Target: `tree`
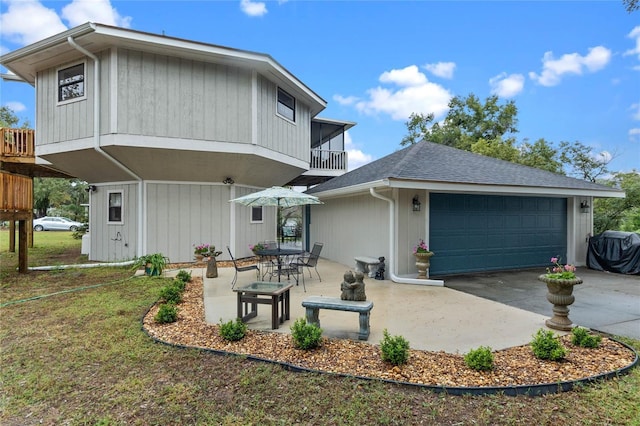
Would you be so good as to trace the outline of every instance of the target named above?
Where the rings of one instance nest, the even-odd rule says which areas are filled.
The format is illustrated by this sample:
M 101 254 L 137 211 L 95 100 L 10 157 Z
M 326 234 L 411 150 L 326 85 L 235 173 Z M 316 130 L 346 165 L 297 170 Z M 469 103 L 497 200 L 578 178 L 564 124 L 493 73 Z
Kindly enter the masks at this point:
M 24 120 L 22 125 L 19 125 L 20 120 L 17 116 L 12 109 L 6 106 L 0 106 L 0 127 L 5 127 L 14 128 L 18 127 L 25 128 L 29 128 L 30 124 L 28 120 Z
M 635 11 L 640 10 L 640 1 L 638 0 L 623 0 L 623 3 L 627 12 L 631 13 Z
M 560 160 L 565 164 L 571 167 L 567 174 L 576 177 L 596 183 L 597 178 L 608 173 L 607 164 L 612 160 L 607 156 L 594 156 L 591 148 L 577 141 L 572 144 L 564 141 L 560 143 Z
M 610 198 L 596 199 L 594 202 L 594 232 L 597 234 L 607 230 L 625 230 L 637 232 L 640 227 L 640 193 L 640 172 L 634 171 L 627 173 L 615 173 L 612 178 L 600 182 L 609 186 L 618 187 L 625 191 L 625 198 Z
M 46 216 L 51 208 L 58 208 L 60 214 L 67 216 L 73 220 L 84 221 L 85 217 L 84 208 L 80 205 L 88 202 L 88 195 L 85 190 L 86 186 L 86 182 L 75 179 L 51 178 L 40 178 L 36 177 L 34 180 L 34 206 L 38 217 Z
M 520 145 L 519 150 L 520 154 L 516 162 L 524 165 L 541 169 L 556 173 L 563 173 L 562 164 L 558 156 L 558 151 L 542 137 L 532 144 L 530 144 L 527 139 Z

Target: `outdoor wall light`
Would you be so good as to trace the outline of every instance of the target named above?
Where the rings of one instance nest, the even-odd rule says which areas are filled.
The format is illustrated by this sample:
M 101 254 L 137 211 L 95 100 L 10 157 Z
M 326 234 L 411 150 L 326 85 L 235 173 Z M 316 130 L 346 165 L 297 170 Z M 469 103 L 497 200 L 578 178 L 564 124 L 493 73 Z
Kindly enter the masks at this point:
M 228 177 L 223 180 L 223 183 L 229 185 L 234 184 L 234 180 L 230 177 Z
M 412 203 L 412 207 L 414 212 L 417 212 L 421 210 L 421 204 L 417 195 L 413 197 Z
M 580 209 L 581 213 L 589 213 L 590 209 L 590 208 L 589 204 L 585 201 L 582 201 L 580 205 Z
M 95 185 L 89 185 L 86 190 L 86 191 L 91 192 L 97 192 L 97 186 Z

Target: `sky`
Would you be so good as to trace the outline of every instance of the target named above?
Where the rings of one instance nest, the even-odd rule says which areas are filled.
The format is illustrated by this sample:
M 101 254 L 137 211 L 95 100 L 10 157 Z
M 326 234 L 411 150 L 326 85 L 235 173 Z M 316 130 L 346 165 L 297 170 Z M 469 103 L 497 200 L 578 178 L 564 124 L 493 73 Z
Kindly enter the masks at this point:
M 474 94 L 482 100 L 496 94 L 502 103 L 513 100 L 518 108 L 518 142 L 544 139 L 557 146 L 561 141 L 579 142 L 592 148 L 593 157 L 610 159 L 609 170 L 624 172 L 640 169 L 640 11 L 627 13 L 621 0 L 599 1 L 319 1 L 282 0 L 278 1 L 231 0 L 225 1 L 60 0 L 54 1 L 0 0 L 0 51 L 1 55 L 89 21 L 262 53 L 270 55 L 325 100 L 328 106 L 318 116 L 356 122 L 346 137 L 350 170 L 401 149 L 400 141 L 407 133 L 406 123 L 411 113 L 434 113 L 436 122 L 445 118 L 451 97 Z M 11 107 L 19 118 L 35 123 L 34 108 L 35 89 L 27 84 L 2 81 L 0 85 L 0 104 Z

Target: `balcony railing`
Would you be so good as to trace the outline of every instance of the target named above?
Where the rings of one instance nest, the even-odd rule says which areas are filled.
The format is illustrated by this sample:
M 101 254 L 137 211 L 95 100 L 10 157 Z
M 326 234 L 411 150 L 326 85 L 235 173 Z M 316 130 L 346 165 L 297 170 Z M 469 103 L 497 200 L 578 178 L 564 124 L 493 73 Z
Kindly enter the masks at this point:
M 35 163 L 35 131 L 30 129 L 6 128 L 0 128 L 0 157 L 2 161 L 13 162 Z
M 343 151 L 338 151 L 314 149 L 311 153 L 310 170 L 322 170 L 343 171 L 347 171 L 347 152 Z

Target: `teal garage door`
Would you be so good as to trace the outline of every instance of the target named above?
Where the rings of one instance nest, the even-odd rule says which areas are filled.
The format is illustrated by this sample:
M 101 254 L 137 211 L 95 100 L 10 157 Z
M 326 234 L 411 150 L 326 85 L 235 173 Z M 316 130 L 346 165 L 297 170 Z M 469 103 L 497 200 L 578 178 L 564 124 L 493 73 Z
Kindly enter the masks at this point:
M 516 269 L 549 266 L 549 261 L 552 256 L 560 256 L 565 260 L 567 251 L 566 198 L 490 196 L 484 195 L 430 194 L 430 247 L 436 254 L 431 260 L 430 276 L 483 271 Z

